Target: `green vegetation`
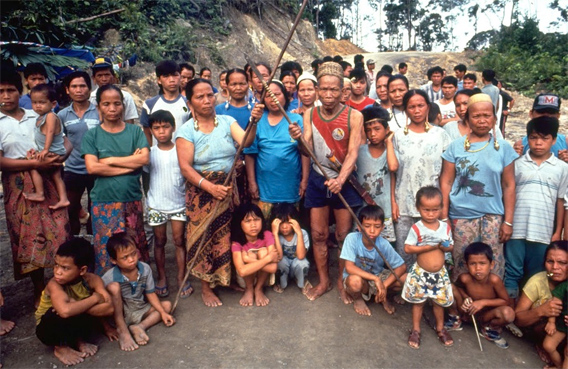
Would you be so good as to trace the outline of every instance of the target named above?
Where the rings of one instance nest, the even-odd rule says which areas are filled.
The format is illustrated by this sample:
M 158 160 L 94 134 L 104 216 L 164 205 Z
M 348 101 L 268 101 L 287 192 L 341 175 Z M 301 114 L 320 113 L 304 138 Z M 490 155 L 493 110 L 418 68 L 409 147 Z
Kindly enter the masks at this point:
M 539 31 L 537 21 L 528 18 L 522 23 L 518 22 L 509 27 L 502 27 L 501 31 L 495 34 L 491 41 L 491 45 L 477 61 L 476 66 L 478 70 L 489 69 L 495 70 L 499 79 L 504 81 L 518 91 L 531 96 L 540 91 L 546 91 L 556 93 L 564 98 L 568 98 L 568 35 L 556 33 L 545 34 Z

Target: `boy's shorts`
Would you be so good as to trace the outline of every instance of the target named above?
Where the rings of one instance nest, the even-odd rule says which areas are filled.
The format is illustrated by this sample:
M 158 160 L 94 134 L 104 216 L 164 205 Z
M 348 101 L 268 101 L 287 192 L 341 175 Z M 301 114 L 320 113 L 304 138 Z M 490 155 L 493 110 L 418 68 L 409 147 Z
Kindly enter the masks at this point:
M 144 316 L 151 308 L 151 306 L 148 302 L 139 300 L 132 299 L 124 300 L 123 298 L 123 307 L 125 322 L 127 326 L 139 324 L 142 320 Z
M 148 225 L 153 226 L 159 226 L 165 224 L 170 220 L 186 222 L 187 218 L 185 210 L 175 213 L 164 213 L 152 208 L 148 208 L 147 217 L 148 221 Z
M 376 295 L 378 290 L 374 281 L 367 281 L 369 288 L 367 294 L 361 294 L 363 299 L 366 301 L 369 301 L 373 295 Z M 385 268 L 379 273 L 379 277 L 383 282 L 392 274 L 390 270 Z M 346 279 L 348 278 L 344 278 L 343 281 L 343 286 L 345 290 L 347 288 L 346 283 Z
M 419 266 L 418 263 L 414 263 L 407 275 L 402 294 L 402 298 L 407 302 L 416 304 L 425 302 L 427 299 L 431 299 L 438 305 L 444 307 L 448 307 L 453 304 L 454 300 L 452 289 L 448 273 L 444 265 L 440 271 L 434 273 L 426 271 Z
M 326 178 L 319 174 L 312 168 L 310 171 L 304 204 L 305 208 L 315 208 L 329 206 L 333 209 L 344 209 L 345 207 L 337 195 L 332 193 L 325 184 Z M 360 207 L 363 203 L 362 199 L 350 183 L 345 182 L 340 193 L 341 193 L 350 207 Z

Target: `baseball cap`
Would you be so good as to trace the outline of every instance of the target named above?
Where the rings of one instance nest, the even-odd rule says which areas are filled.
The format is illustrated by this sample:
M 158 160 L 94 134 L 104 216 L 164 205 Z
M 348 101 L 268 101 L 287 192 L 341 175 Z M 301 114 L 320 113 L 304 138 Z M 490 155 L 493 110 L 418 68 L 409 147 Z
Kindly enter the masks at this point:
M 375 60 L 371 59 L 367 60 L 366 64 L 368 65 L 373 64 L 375 64 Z
M 113 66 L 111 59 L 107 57 L 100 57 L 96 58 L 94 63 L 93 64 L 92 69 L 108 68 L 112 68 Z
M 560 110 L 561 101 L 558 95 L 552 94 L 539 94 L 535 99 L 533 105 L 533 110 L 537 110 L 535 111 L 546 109 L 550 109 L 558 111 Z

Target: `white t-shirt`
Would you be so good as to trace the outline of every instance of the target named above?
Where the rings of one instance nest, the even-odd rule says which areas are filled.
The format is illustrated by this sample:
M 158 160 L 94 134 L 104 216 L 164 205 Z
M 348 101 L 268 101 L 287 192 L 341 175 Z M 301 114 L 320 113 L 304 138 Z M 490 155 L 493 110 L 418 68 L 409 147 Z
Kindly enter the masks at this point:
M 23 118 L 19 121 L 0 112 L 0 151 L 2 151 L 5 158 L 16 159 L 22 159 L 26 157 L 27 152 L 31 149 L 37 149 L 34 138 L 34 132 L 36 123 L 38 116 L 33 110 L 22 109 L 24 112 Z
M 185 209 L 185 192 L 184 188 L 185 180 L 180 170 L 175 144 L 170 150 L 166 151 L 160 149 L 156 146 L 151 149 L 150 154 L 149 174 L 150 178 L 147 202 L 148 207 L 155 209 L 163 213 L 170 214 L 179 213 Z
M 439 100 L 435 102 L 435 103 L 439 106 L 442 120 L 447 119 L 454 118 L 457 116 L 455 108 L 455 104 L 452 100 L 450 103 L 444 105 Z

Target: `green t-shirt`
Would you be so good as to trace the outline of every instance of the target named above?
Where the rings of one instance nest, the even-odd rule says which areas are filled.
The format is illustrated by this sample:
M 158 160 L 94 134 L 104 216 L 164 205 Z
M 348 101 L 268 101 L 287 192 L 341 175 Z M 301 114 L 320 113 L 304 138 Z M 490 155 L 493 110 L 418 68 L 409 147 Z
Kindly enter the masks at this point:
M 81 155 L 84 159 L 85 155 L 90 154 L 102 159 L 109 157 L 123 157 L 132 155 L 136 149 L 149 148 L 148 143 L 141 128 L 132 124 L 126 124 L 123 131 L 116 133 L 110 133 L 98 126 L 86 132 L 81 145 Z M 125 202 L 141 200 L 140 176 L 142 171 L 141 168 L 129 174 L 108 177 L 104 176 L 97 176 L 91 195 L 92 201 L 101 202 Z
M 565 281 L 556 286 L 556 288 L 552 292 L 553 296 L 561 300 L 563 305 L 561 315 L 556 318 L 556 326 L 558 330 L 566 333 L 566 325 L 564 321 L 564 316 L 568 315 L 568 301 L 567 297 L 568 293 L 568 282 Z

